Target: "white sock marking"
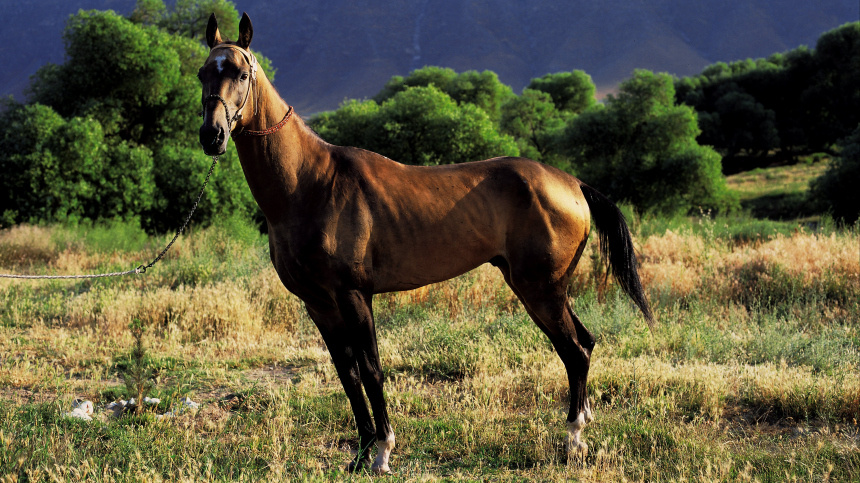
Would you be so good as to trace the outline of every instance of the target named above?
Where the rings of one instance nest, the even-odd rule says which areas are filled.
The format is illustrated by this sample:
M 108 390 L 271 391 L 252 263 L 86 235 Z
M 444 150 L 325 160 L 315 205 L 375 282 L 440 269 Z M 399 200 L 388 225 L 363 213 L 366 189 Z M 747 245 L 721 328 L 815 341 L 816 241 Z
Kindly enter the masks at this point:
M 377 441 L 378 453 L 374 462 L 372 465 L 372 472 L 380 474 L 386 474 L 391 473 L 389 465 L 389 459 L 391 452 L 395 445 L 395 436 L 393 431 L 391 431 L 386 441 Z
M 580 412 L 576 420 L 568 422 L 568 428 L 567 449 L 568 453 L 582 453 L 583 457 L 587 452 L 588 445 L 581 439 L 581 432 L 586 423 L 586 418 L 584 411 Z

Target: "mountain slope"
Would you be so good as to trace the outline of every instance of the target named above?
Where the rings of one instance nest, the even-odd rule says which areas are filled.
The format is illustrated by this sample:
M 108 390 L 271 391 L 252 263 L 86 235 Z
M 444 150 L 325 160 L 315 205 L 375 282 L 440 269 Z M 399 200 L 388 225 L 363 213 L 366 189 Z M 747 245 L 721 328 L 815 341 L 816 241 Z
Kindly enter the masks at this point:
M 690 76 L 713 62 L 765 56 L 805 44 L 812 48 L 820 33 L 859 18 L 857 0 L 824 0 L 813 2 L 797 0 L 713 0 L 705 3 L 682 0 L 605 0 L 601 2 L 540 0 L 525 2 L 513 0 L 328 0 L 282 3 L 263 0 L 236 2 L 237 10 L 249 12 L 255 27 L 254 47 L 271 58 L 278 69 L 276 83 L 284 98 L 304 114 L 334 108 L 346 98 L 372 97 L 392 75 L 406 75 L 410 70 L 427 65 L 441 65 L 459 70 L 493 70 L 518 92 L 532 78 L 551 72 L 580 69 L 590 74 L 601 90 L 611 89 L 638 67 Z M 113 9 L 126 15 L 133 8 L 134 0 L 37 0 L 4 6 L 4 22 L 0 30 L 0 57 L 6 69 L 0 70 L 0 94 L 20 96 L 31 74 L 45 62 L 63 62 L 61 34 L 65 19 L 79 8 Z

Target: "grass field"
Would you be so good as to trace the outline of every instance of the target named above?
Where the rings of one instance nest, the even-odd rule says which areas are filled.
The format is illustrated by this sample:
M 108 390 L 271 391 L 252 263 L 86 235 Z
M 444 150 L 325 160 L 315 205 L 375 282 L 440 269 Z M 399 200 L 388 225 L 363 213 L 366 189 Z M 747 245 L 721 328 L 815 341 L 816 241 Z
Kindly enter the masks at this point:
M 794 219 L 813 216 L 821 208 L 809 200 L 807 196 L 810 181 L 822 175 L 829 165 L 829 158 L 827 160 L 766 168 L 759 168 L 729 176 L 727 180 L 729 188 L 737 192 L 742 207 L 756 217 L 776 219 Z
M 611 282 L 606 286 L 594 239 L 587 248 L 570 293 L 576 312 L 598 338 L 588 384 L 596 420 L 584 431 L 591 450 L 584 465 L 566 462 L 563 449 L 567 394 L 561 362 L 494 269 L 488 265 L 454 280 L 409 292 L 376 296 L 375 307 L 389 406 L 398 442 L 392 457 L 393 481 L 481 480 L 684 481 L 858 481 L 860 467 L 860 231 L 823 226 L 817 233 L 788 224 L 749 225 L 737 220 L 637 220 L 633 222 L 644 282 L 659 321 L 652 331 Z M 265 238 L 240 220 L 229 220 L 181 238 L 165 260 L 144 275 L 94 281 L 0 282 L 0 477 L 8 481 L 54 481 L 370 480 L 370 475 L 342 473 L 356 443 L 351 412 L 323 343 L 298 300 L 283 289 L 269 263 Z M 125 270 L 147 261 L 168 240 L 148 237 L 131 224 L 75 228 L 18 226 L 0 232 L 0 272 L 67 273 Z M 160 404 L 143 414 L 109 419 L 103 409 L 108 402 L 129 397 L 121 377 L 129 371 L 134 340 L 128 327 L 135 318 L 145 327 L 144 340 Z M 97 407 L 94 422 L 64 418 L 76 397 L 91 399 Z M 157 420 L 184 395 L 202 404 L 198 412 Z
M 495 270 L 487 266 L 448 282 L 409 292 L 376 296 L 374 304 L 390 410 L 397 438 L 390 480 L 697 481 L 858 481 L 860 470 L 860 228 L 838 228 L 826 217 L 807 217 L 803 224 L 747 218 L 638 218 L 628 210 L 642 264 L 642 277 L 658 320 L 652 331 L 606 276 L 592 239 L 570 291 L 575 310 L 597 337 L 588 388 L 596 420 L 584 433 L 591 450 L 584 464 L 567 463 L 563 448 L 567 399 L 566 378 L 560 361 Z M 94 281 L 0 281 L 0 477 L 7 481 L 55 481 L 370 480 L 370 475 L 342 473 L 357 443 L 351 412 L 322 341 L 298 300 L 283 289 L 269 263 L 266 239 L 244 221 L 231 219 L 181 238 L 164 261 L 144 275 Z M 0 231 L 0 272 L 53 274 L 126 270 L 148 261 L 168 240 L 149 237 L 131 223 L 71 228 L 19 226 Z M 821 167 L 800 165 L 734 175 L 728 181 L 751 214 L 775 219 L 809 215 L 806 185 Z M 143 414 L 111 418 L 103 409 L 109 402 L 130 397 L 122 378 L 133 370 L 131 321 L 144 327 L 145 369 L 152 371 L 154 387 L 149 395 L 162 400 Z M 76 396 L 96 402 L 96 420 L 87 422 L 64 417 Z M 186 395 L 202 404 L 199 412 L 157 419 Z

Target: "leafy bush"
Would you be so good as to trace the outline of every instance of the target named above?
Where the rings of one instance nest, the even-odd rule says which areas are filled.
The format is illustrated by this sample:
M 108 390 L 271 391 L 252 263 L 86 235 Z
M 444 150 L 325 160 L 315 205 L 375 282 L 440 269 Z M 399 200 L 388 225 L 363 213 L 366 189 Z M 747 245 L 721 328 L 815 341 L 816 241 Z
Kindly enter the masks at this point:
M 766 163 L 774 157 L 791 159 L 821 151 L 834 154 L 831 149 L 838 140 L 850 134 L 860 121 L 860 96 L 856 87 L 860 79 L 860 22 L 852 22 L 823 33 L 812 50 L 803 45 L 783 54 L 775 54 L 765 59 L 748 59 L 728 64 L 721 62 L 706 67 L 699 75 L 676 80 L 677 100 L 695 108 L 700 116 L 702 133 L 700 139 L 703 144 L 713 145 L 727 159 L 726 172 L 745 169 Z
M 482 109 L 471 103 L 459 105 L 449 96 L 436 87 L 432 85 L 428 87 L 411 87 L 397 93 L 380 105 L 375 101 L 349 101 L 336 111 L 324 113 L 312 121 L 313 126 L 323 138 L 336 144 L 356 146 L 374 151 L 404 163 L 430 165 L 462 162 L 503 155 L 515 155 L 520 154 L 512 137 L 498 133 L 489 117 Z
M 46 64 L 34 77 L 30 90 L 32 105 L 9 104 L 0 117 L 6 129 L 0 136 L 0 169 L 9 174 L 0 179 L 0 224 L 7 225 L 28 221 L 75 221 L 83 219 L 128 219 L 138 217 L 148 231 L 169 231 L 177 227 L 194 201 L 211 161 L 197 146 L 198 120 L 195 115 L 201 92 L 195 74 L 207 51 L 200 42 L 145 23 L 152 22 L 167 28 L 175 15 L 193 16 L 192 2 L 178 2 L 175 8 L 183 11 L 167 13 L 157 0 L 138 4 L 136 23 L 109 11 L 82 11 L 70 18 L 64 35 L 67 59 L 63 65 Z M 257 210 L 231 144 L 212 177 L 212 182 L 193 221 L 206 224 L 220 213 L 251 213 Z M 226 8 L 223 1 L 209 3 Z M 268 61 L 260 63 L 267 70 Z
M 860 197 L 857 193 L 857 187 L 860 183 L 860 124 L 849 137 L 841 141 L 841 151 L 840 156 L 833 159 L 827 171 L 819 178 L 813 182 L 810 194 L 813 198 L 821 201 L 831 210 L 834 217 L 842 219 L 849 223 L 853 223 L 860 218 Z
M 667 214 L 688 211 L 696 208 L 726 211 L 738 204 L 729 192 L 721 174 L 720 157 L 713 149 L 697 144 L 696 137 L 699 133 L 695 113 L 691 107 L 675 104 L 672 80 L 667 74 L 656 74 L 639 69 L 632 78 L 621 84 L 618 95 L 609 95 L 604 106 L 598 105 L 571 119 L 558 141 L 571 160 L 574 170 L 581 179 L 600 190 L 613 199 L 629 201 L 641 211 L 653 211 Z
M 590 76 L 580 69 L 569 72 L 547 74 L 539 78 L 532 79 L 526 89 L 539 91 L 549 94 L 553 102 L 558 110 L 577 114 L 594 105 L 596 88 Z
M 430 66 L 412 71 L 407 77 L 393 76 L 373 99 L 380 105 L 397 94 L 412 87 L 426 87 L 433 86 L 447 94 L 460 105 L 472 104 L 482 109 L 494 122 L 498 121 L 502 105 L 514 96 L 511 88 L 507 85 L 500 82 L 496 73 L 489 71 L 479 72 L 472 70 L 457 74 L 453 69 Z
M 556 156 L 554 143 L 556 138 L 565 125 L 565 114 L 557 109 L 550 94 L 537 90 L 525 89 L 521 96 L 514 97 L 502 106 L 502 113 L 500 123 L 501 131 L 514 137 L 522 155 L 532 159 L 551 164 L 562 164 L 557 161 L 551 162 Z
M 91 118 L 72 118 L 67 121 L 49 107 L 39 104 L 11 106 L 2 116 L 2 122 L 7 128 L 0 136 L 0 169 L 4 174 L 0 190 L 0 224 L 9 225 L 24 221 L 59 220 L 75 221 L 84 218 L 127 218 L 150 208 L 155 187 L 152 176 L 152 153 L 146 148 L 115 138 L 106 137 L 101 124 Z

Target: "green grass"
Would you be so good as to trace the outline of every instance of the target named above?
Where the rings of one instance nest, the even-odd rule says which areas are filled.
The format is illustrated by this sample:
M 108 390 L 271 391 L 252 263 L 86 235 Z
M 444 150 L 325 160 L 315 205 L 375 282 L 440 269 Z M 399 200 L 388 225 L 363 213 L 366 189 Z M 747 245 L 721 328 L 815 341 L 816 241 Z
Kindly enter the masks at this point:
M 378 295 L 374 301 L 390 413 L 398 441 L 391 460 L 395 481 L 477 480 L 600 481 L 856 481 L 860 475 L 860 262 L 856 258 L 857 228 L 783 229 L 778 221 L 772 234 L 747 238 L 761 226 L 739 219 L 634 219 L 643 276 L 659 322 L 651 330 L 614 286 L 603 287 L 593 280 L 595 247 L 590 243 L 570 295 L 576 312 L 597 338 L 588 385 L 596 420 L 584 432 L 591 449 L 584 465 L 566 462 L 563 446 L 568 387 L 562 365 L 543 334 L 531 321 L 496 271 L 488 266 L 445 283 L 407 293 Z M 357 442 L 352 415 L 325 347 L 299 301 L 282 288 L 270 266 L 265 239 L 236 219 L 181 237 L 174 251 L 146 275 L 106 281 L 36 282 L 0 281 L 0 479 L 34 480 L 155 481 L 366 481 L 372 477 L 341 472 Z M 166 241 L 165 236 L 142 239 L 134 225 L 103 227 L 48 227 L 0 231 L 0 267 L 23 271 L 100 270 L 146 259 Z M 64 418 L 76 396 L 92 399 L 98 408 L 128 395 L 122 380 L 134 340 L 127 328 L 132 317 L 146 324 L 147 363 L 155 375 L 153 394 L 163 402 L 145 414 L 114 419 L 101 415 L 89 423 Z M 185 395 L 203 404 L 199 412 L 162 421 L 154 417 Z
M 776 220 L 791 220 L 799 218 L 809 218 L 822 214 L 823 208 L 813 200 L 808 198 L 807 194 L 810 182 L 823 174 L 829 164 L 829 160 L 766 168 L 759 168 L 727 177 L 728 187 L 738 194 L 742 208 L 755 217 Z

